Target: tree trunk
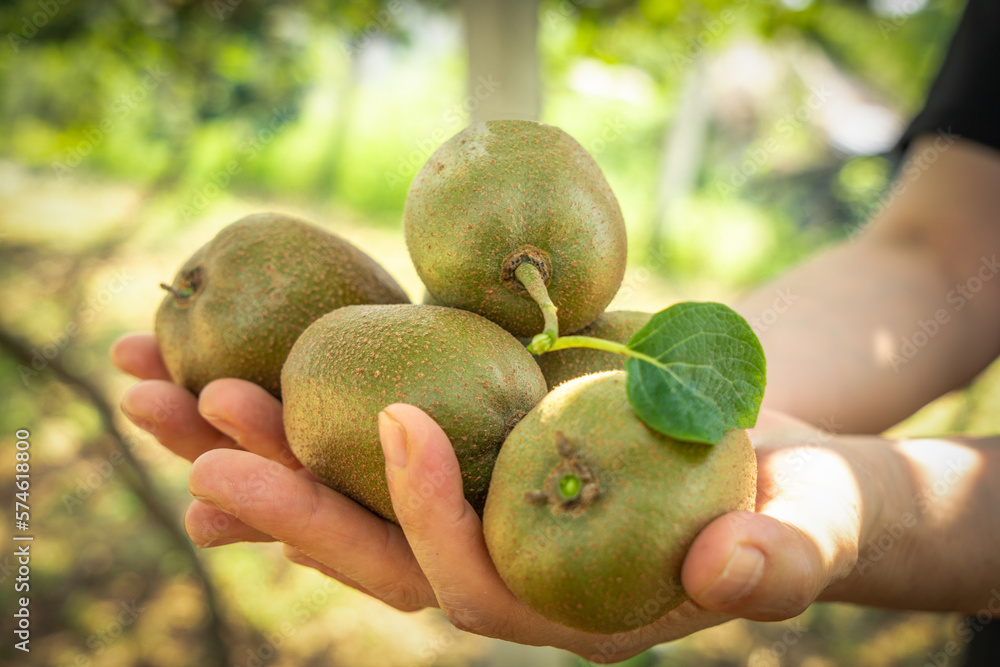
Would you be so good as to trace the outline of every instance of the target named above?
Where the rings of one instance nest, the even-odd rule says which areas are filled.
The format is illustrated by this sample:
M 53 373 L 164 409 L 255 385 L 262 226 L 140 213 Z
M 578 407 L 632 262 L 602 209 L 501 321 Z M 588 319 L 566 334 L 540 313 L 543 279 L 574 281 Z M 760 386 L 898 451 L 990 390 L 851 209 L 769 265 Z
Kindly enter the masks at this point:
M 656 195 L 657 199 L 649 252 L 658 253 L 667 234 L 671 218 L 677 213 L 678 205 L 688 197 L 693 189 L 701 163 L 706 139 L 711 100 L 706 82 L 706 65 L 704 56 L 699 56 L 687 74 L 673 120 L 664 131 Z
M 468 105 L 472 123 L 502 119 L 538 120 L 541 105 L 539 65 L 536 39 L 538 27 L 538 0 L 462 0 L 468 58 Z

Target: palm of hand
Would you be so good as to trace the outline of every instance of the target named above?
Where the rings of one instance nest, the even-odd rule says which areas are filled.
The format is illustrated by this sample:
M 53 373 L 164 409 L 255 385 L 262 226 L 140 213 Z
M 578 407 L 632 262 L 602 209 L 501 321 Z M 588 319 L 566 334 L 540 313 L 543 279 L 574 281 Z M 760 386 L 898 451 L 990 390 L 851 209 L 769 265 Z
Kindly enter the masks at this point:
M 657 645 L 739 616 L 760 620 L 779 620 L 796 615 L 853 568 L 859 539 L 861 491 L 851 453 L 831 437 L 787 417 L 764 414 L 752 435 L 759 458 L 757 512 L 733 512 L 714 521 L 699 536 L 685 561 L 682 582 L 693 599 L 646 627 L 612 636 L 588 634 L 546 620 L 517 600 L 500 579 L 485 547 L 480 519 L 463 498 L 458 465 L 445 433 L 419 409 L 399 404 L 389 407 L 379 421 L 384 442 L 394 434 L 406 443 L 405 465 L 387 467 L 387 478 L 400 526 L 384 520 L 314 480 L 290 452 L 282 427 L 280 403 L 260 387 L 241 380 L 225 379 L 212 382 L 198 398 L 170 382 L 152 336 L 129 336 L 116 343 L 111 356 L 120 369 L 144 380 L 127 391 L 121 406 L 128 417 L 177 454 L 193 462 L 188 486 L 194 498 L 184 521 L 194 543 L 205 548 L 241 541 L 282 541 L 287 557 L 404 611 L 439 606 L 453 624 L 463 630 L 525 644 L 558 646 L 599 662 L 618 661 Z

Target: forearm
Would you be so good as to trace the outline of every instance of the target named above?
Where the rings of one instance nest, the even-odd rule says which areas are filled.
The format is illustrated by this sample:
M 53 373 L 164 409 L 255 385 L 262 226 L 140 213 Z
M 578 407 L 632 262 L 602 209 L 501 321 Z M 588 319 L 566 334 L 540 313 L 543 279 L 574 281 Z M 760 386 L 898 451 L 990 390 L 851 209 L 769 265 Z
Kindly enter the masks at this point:
M 934 398 L 967 382 L 1000 353 L 1000 280 L 995 280 L 1000 265 L 1000 154 L 961 141 L 936 155 L 934 162 L 923 168 L 933 140 L 916 144 L 891 201 L 866 232 L 823 253 L 737 303 L 735 308 L 754 324 L 768 359 L 768 388 L 763 404 L 839 433 L 876 433 L 887 428 Z
M 1000 516 L 995 509 L 1000 506 L 1000 439 L 941 439 L 884 441 L 861 437 L 842 439 L 845 447 L 854 450 L 860 471 L 859 485 L 862 489 L 862 520 L 857 561 L 843 580 L 827 589 L 822 599 L 910 609 L 961 611 L 973 614 L 983 611 L 995 616 L 1000 610 Z

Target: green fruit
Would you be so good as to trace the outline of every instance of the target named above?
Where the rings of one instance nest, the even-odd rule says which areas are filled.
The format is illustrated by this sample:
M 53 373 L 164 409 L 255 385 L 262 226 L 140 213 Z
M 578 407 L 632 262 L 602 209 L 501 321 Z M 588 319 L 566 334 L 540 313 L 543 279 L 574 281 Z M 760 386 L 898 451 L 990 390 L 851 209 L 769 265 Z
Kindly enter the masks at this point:
M 467 311 L 430 305 L 398 306 L 355 306 L 338 309 L 314 322 L 296 342 L 283 369 L 284 423 L 290 447 L 301 462 L 321 481 L 387 519 L 395 520 L 385 478 L 385 464 L 378 433 L 377 414 L 386 406 L 400 401 L 424 409 L 448 434 L 461 467 L 466 499 L 481 513 L 497 451 L 510 430 L 545 394 L 545 381 L 532 357 L 515 338 L 492 322 Z
M 624 370 L 627 357 L 619 354 L 584 348 L 569 348 L 539 355 L 536 359 L 550 390 L 562 383 L 588 374 L 612 370 Z M 596 320 L 573 335 L 593 337 L 626 344 L 637 331 L 648 322 L 653 314 L 639 311 L 605 311 Z M 526 345 L 531 340 L 522 340 Z
M 210 381 L 228 376 L 255 382 L 280 399 L 280 373 L 282 364 L 297 337 L 316 317 L 347 304 L 408 303 L 407 295 L 380 265 L 348 242 L 302 220 L 282 214 L 266 213 L 248 216 L 224 228 L 183 265 L 171 285 L 162 285 L 169 292 L 156 313 L 155 330 L 161 354 L 173 380 L 196 394 Z
M 488 121 L 468 127 L 440 147 L 417 174 L 409 190 L 404 213 L 404 230 L 410 255 L 425 286 L 440 304 L 472 311 L 493 320 L 518 337 L 541 333 L 544 321 L 538 307 L 514 273 L 518 265 L 526 263 L 536 266 L 557 309 L 560 331 L 576 331 L 593 321 L 608 305 L 622 281 L 626 257 L 626 233 L 619 206 L 600 169 L 583 147 L 562 130 L 534 121 Z
M 634 415 L 626 396 L 624 371 L 611 371 L 566 382 L 544 398 L 510 434 L 496 462 L 484 516 L 485 540 L 502 580 L 519 598 L 548 618 L 571 627 L 597 633 L 620 633 L 651 623 L 687 599 L 680 582 L 681 564 L 696 535 L 712 520 L 729 511 L 754 509 L 756 489 L 756 459 L 745 430 L 728 431 L 721 442 L 713 446 L 676 441 L 649 429 Z

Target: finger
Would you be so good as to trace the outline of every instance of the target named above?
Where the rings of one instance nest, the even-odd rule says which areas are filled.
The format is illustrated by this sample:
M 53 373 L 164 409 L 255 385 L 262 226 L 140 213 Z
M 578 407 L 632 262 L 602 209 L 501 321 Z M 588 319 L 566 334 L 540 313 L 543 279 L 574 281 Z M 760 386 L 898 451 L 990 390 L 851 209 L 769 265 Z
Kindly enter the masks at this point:
M 379 428 L 386 461 L 387 478 L 395 512 L 416 558 L 435 591 L 439 603 L 451 622 L 461 629 L 530 644 L 564 643 L 558 639 L 573 632 L 540 616 L 518 601 L 500 579 L 487 550 L 479 517 L 464 497 L 459 465 L 446 434 L 433 420 L 418 408 L 404 404 L 392 404 L 379 413 Z
M 163 362 L 155 337 L 151 334 L 129 334 L 120 338 L 112 344 L 110 352 L 111 359 L 115 366 L 124 372 L 144 380 L 150 379 L 171 380 L 170 375 Z
M 310 480 L 304 472 L 295 472 L 280 464 L 244 451 L 216 450 L 206 453 L 195 461 L 189 476 L 189 490 L 199 499 L 209 501 L 254 528 L 294 547 L 369 591 L 375 597 L 400 608 L 436 606 L 434 596 L 399 527 L 378 517 L 348 498 Z
M 193 543 L 202 548 L 221 546 L 238 542 L 274 542 L 273 537 L 247 525 L 235 517 L 210 503 L 196 499 L 189 507 L 185 515 L 185 528 Z
M 682 571 L 682 582 L 693 599 L 704 608 L 762 621 L 783 620 L 799 614 L 814 601 L 827 586 L 849 573 L 856 558 L 861 527 L 859 490 L 851 469 L 838 454 L 831 451 L 809 450 L 809 459 L 785 460 L 803 454 L 800 449 L 766 458 L 760 470 L 762 488 L 759 492 L 757 513 L 743 512 L 730 513 L 714 521 L 699 534 L 688 553 Z M 790 470 L 793 462 L 799 464 L 795 475 L 773 482 L 779 470 Z
M 159 442 L 175 453 L 192 461 L 208 450 L 223 447 L 233 448 L 237 446 L 230 438 L 213 427 L 198 413 L 196 399 L 190 392 L 171 382 L 160 380 L 146 380 L 131 387 L 124 396 L 121 405 L 122 412 L 140 428 L 154 435 Z
M 219 379 L 208 384 L 202 391 L 198 400 L 198 409 L 202 417 L 215 428 L 229 436 L 242 448 L 293 469 L 301 468 L 301 464 L 291 452 L 284 432 L 281 403 L 268 392 L 259 386 L 247 381 L 235 379 Z
M 682 570 L 682 582 L 692 599 L 703 608 L 761 621 L 785 620 L 801 613 L 819 594 L 823 580 L 821 558 L 815 545 L 792 527 L 768 516 L 741 511 L 718 518 L 702 531 L 688 552 Z
M 297 564 L 312 568 L 323 574 L 340 582 L 371 597 L 377 597 L 373 592 L 337 571 L 305 554 L 296 548 L 289 545 L 284 545 L 284 551 L 286 558 Z M 426 608 L 424 606 L 420 606 L 401 604 L 396 604 L 395 607 L 402 611 L 415 611 Z

